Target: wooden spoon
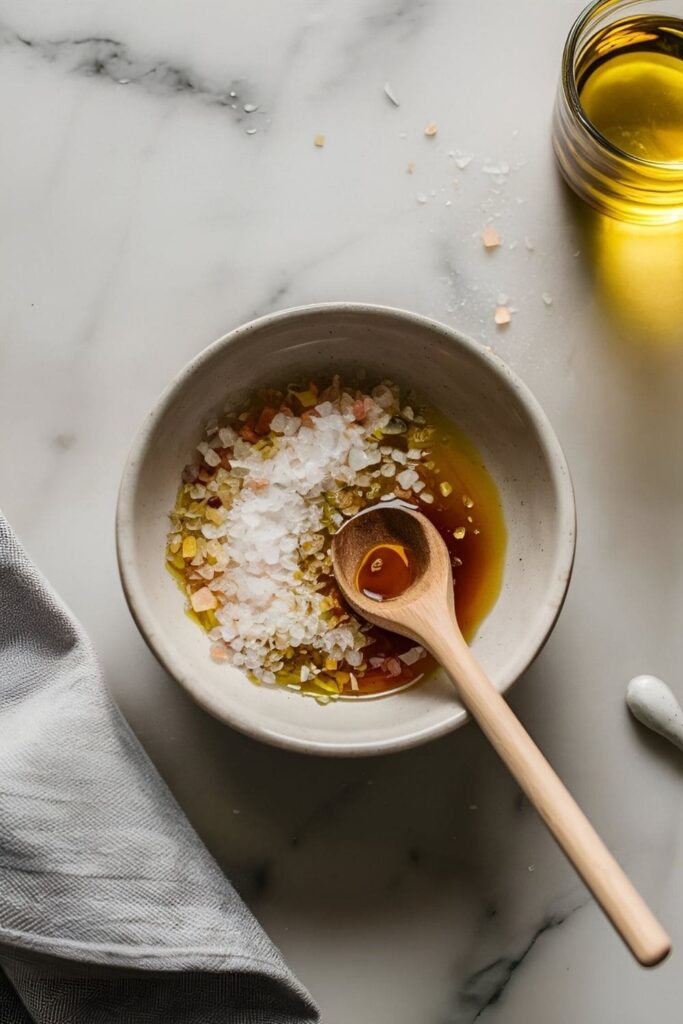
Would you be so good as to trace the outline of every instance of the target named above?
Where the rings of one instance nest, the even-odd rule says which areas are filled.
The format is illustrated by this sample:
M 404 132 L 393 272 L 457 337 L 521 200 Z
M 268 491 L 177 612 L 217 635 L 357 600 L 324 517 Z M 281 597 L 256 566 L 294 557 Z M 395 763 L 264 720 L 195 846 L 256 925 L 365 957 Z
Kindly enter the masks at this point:
M 668 936 L 517 718 L 488 678 L 462 637 L 455 615 L 450 560 L 446 545 L 433 525 L 417 512 L 399 504 L 377 506 L 354 517 L 335 535 L 331 551 L 337 582 L 351 606 L 372 623 L 409 637 L 426 647 L 448 672 L 463 703 L 535 807 L 560 846 L 638 961 L 645 966 L 654 966 L 665 958 L 672 947 Z M 379 601 L 358 590 L 357 575 L 369 551 L 381 545 L 393 545 L 406 550 L 411 556 L 413 579 L 400 595 Z

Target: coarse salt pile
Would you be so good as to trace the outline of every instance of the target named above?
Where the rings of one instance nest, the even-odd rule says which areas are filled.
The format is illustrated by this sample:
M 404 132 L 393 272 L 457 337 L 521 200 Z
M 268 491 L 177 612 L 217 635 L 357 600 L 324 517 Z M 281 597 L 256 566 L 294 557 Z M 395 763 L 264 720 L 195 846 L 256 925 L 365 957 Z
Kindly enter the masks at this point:
M 269 459 L 247 442 L 236 441 L 232 469 L 246 480 L 221 525 L 205 524 L 201 530 L 207 539 L 226 539 L 228 560 L 226 570 L 211 589 L 222 592 L 226 602 L 216 614 L 220 625 L 213 633 L 230 647 L 232 663 L 266 682 L 275 682 L 275 670 L 282 667 L 278 652 L 307 645 L 339 661 L 363 646 L 364 638 L 357 627 L 341 626 L 329 629 L 323 618 L 330 604 L 320 591 L 316 575 L 301 572 L 300 553 L 317 546 L 316 536 L 323 528 L 324 493 L 355 482 L 360 472 L 382 461 L 378 445 L 368 439 L 372 432 L 390 418 L 377 403 L 368 404 L 363 426 L 355 420 L 351 403 L 321 403 L 315 407 L 317 414 L 305 428 L 299 418 L 276 414 L 270 428 L 279 439 L 276 453 Z
M 186 465 L 176 507 L 172 513 L 167 558 L 173 570 L 180 574 L 192 607 L 212 639 L 211 655 L 244 671 L 256 682 L 292 685 L 323 700 L 339 695 L 342 689 L 358 690 L 358 679 L 369 667 L 395 678 L 425 655 L 418 647 L 391 657 L 376 653 L 374 635 L 343 605 L 331 577 L 330 538 L 347 518 L 372 502 L 392 497 L 412 498 L 428 504 L 435 499 L 418 472 L 434 430 L 408 406 L 400 408 L 398 387 L 386 381 L 368 393 L 341 387 L 337 378 L 323 393 L 314 385 L 284 394 L 268 390 L 251 408 L 220 427 L 216 421 L 207 427 L 207 439 L 198 446 L 202 465 Z M 365 647 L 376 656 L 366 659 Z

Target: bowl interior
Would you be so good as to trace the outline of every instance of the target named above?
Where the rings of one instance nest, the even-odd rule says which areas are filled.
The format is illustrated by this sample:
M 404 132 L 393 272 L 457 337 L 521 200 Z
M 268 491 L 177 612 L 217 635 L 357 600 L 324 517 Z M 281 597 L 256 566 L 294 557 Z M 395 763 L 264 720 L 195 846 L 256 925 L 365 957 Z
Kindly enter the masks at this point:
M 574 548 L 574 515 L 572 489 L 564 457 L 549 424 L 528 391 L 497 358 L 440 325 L 415 315 L 374 307 L 334 305 L 294 310 L 262 319 L 235 331 L 200 354 L 171 384 L 139 432 L 123 476 L 117 520 L 119 562 L 126 595 L 140 629 L 159 659 L 200 704 L 219 718 L 260 739 L 309 752 L 344 754 L 375 753 L 414 745 L 451 730 L 467 718 L 441 670 L 416 686 L 391 696 L 321 705 L 296 693 L 251 685 L 239 671 L 211 661 L 206 636 L 183 612 L 183 596 L 163 564 L 168 511 L 173 505 L 181 471 L 203 435 L 205 420 L 228 405 L 237 407 L 255 387 L 298 379 L 299 375 L 328 376 L 336 370 L 346 377 L 365 369 L 372 384 L 389 376 L 442 410 L 476 443 L 500 491 L 509 536 L 503 587 L 494 609 L 480 626 L 472 646 L 497 688 L 503 692 L 531 662 L 551 630 L 562 603 L 570 575 Z

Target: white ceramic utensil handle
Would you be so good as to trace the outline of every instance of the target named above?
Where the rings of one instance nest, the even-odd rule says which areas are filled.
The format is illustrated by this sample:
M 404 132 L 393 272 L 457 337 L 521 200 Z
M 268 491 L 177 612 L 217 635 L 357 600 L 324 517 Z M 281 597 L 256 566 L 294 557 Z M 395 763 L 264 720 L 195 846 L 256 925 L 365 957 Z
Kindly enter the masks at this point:
M 433 652 L 452 678 L 463 702 L 543 819 L 560 846 L 638 961 L 645 966 L 654 966 L 666 957 L 671 947 L 670 939 L 527 732 L 495 688 L 463 640 L 455 632 L 452 640 L 447 637 L 433 645 Z

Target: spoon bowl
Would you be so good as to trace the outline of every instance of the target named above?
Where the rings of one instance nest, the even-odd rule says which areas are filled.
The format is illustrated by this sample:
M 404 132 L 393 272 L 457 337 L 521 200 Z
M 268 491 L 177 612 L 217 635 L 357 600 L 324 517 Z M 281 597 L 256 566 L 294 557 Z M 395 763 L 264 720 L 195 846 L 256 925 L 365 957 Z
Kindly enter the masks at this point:
M 332 558 L 335 575 L 349 604 L 361 615 L 374 624 L 415 639 L 411 624 L 411 610 L 415 603 L 436 587 L 445 601 L 453 603 L 453 586 L 448 552 L 436 528 L 412 506 L 400 499 L 368 508 L 346 522 L 333 539 Z M 411 552 L 414 574 L 413 582 L 400 595 L 380 601 L 369 597 L 356 586 L 356 579 L 365 555 L 371 548 L 392 544 L 402 546 Z M 439 579 L 434 573 L 435 565 L 440 567 Z

